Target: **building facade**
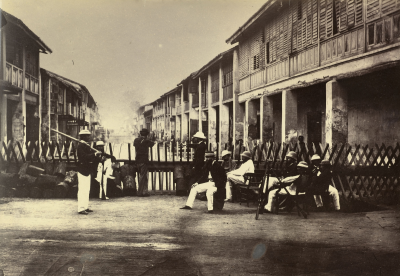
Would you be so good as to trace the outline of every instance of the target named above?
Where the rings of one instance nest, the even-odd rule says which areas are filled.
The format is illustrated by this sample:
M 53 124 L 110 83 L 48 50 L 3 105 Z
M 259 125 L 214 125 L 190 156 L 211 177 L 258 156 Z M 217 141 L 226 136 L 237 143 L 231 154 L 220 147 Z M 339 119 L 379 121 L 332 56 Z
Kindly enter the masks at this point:
M 41 104 L 40 63 L 40 53 L 52 53 L 51 49 L 19 19 L 8 13 L 0 9 L 1 17 L 1 50 L 0 95 L 0 140 L 7 142 L 20 142 L 23 146 L 25 141 L 38 141 L 40 136 L 41 114 Z

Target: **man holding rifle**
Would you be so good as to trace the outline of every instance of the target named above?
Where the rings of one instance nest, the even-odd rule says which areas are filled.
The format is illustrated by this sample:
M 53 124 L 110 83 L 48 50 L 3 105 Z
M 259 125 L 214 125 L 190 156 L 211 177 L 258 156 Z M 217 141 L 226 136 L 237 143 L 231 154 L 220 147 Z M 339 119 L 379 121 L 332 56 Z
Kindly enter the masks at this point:
M 88 207 L 89 203 L 89 197 L 91 181 L 91 173 L 97 169 L 96 165 L 101 159 L 101 152 L 97 150 L 93 150 L 88 143 L 90 138 L 91 133 L 87 130 L 83 130 L 79 132 L 79 134 L 81 140 L 79 144 L 77 149 L 78 161 L 78 192 L 77 196 L 78 200 L 78 214 L 86 215 L 90 212 L 94 212 Z

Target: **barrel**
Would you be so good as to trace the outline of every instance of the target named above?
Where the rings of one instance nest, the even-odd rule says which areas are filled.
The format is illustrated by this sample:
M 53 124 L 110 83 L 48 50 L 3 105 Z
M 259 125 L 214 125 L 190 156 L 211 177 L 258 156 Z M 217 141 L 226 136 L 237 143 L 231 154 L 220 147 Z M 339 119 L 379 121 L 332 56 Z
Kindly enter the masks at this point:
M 36 179 L 38 178 L 27 174 L 22 174 L 24 175 L 20 175 L 19 180 L 20 178 L 20 184 L 24 186 L 30 187 L 34 184 L 36 183 Z
M 46 162 L 48 163 L 45 163 L 44 168 L 45 168 L 45 172 L 44 173 L 46 174 L 53 175 L 54 171 L 54 163 L 50 162 Z M 43 172 L 40 173 L 43 174 Z
M 185 176 L 185 172 L 186 168 L 182 165 L 174 166 L 173 177 L 176 184 L 176 195 L 179 196 L 183 196 L 187 195 L 187 190 Z
M 20 169 L 18 173 L 19 175 L 23 175 L 27 173 L 26 172 L 29 166 L 29 163 L 23 163 L 23 164 Z
M 37 177 L 41 174 L 44 174 L 45 172 L 45 170 L 39 167 L 35 166 L 29 165 L 27 169 L 26 170 L 26 174 Z
M 69 185 L 66 183 L 64 182 L 62 182 L 57 185 L 56 186 L 54 190 L 54 197 L 57 198 L 63 198 L 67 197 L 68 193 L 70 189 Z

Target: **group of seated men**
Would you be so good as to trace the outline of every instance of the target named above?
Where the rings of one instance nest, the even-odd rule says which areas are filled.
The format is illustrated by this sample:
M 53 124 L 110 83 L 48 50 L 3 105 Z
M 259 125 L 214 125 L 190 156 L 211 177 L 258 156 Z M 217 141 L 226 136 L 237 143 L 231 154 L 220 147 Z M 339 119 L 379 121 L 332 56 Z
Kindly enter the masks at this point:
M 311 157 L 311 169 L 305 161 L 297 162 L 297 152 L 290 151 L 286 156 L 286 163 L 281 177 L 271 177 L 265 179 L 264 188 L 264 194 L 268 193 L 268 201 L 264 208 L 266 212 L 271 212 L 272 207 L 276 193 L 295 195 L 298 186 L 303 182 L 307 182 L 307 192 L 313 195 L 317 207 L 322 209 L 323 203 L 321 194 L 327 191 L 333 200 L 335 210 L 340 210 L 339 195 L 337 189 L 331 185 L 332 174 L 330 161 L 326 160 L 321 161 L 320 156 L 316 154 Z M 244 175 L 247 173 L 254 173 L 254 165 L 251 159 L 251 154 L 248 150 L 241 154 L 242 160 L 242 164 L 237 168 L 236 164 L 231 158 L 231 152 L 224 150 L 221 156 L 223 160 L 221 165 L 215 160 L 215 156 L 213 152 L 206 152 L 205 157 L 206 161 L 198 180 L 192 185 L 186 205 L 180 209 L 192 209 L 197 194 L 205 192 L 208 203 L 208 213 L 214 213 L 214 200 L 220 201 L 222 199 L 226 201 L 232 201 L 232 190 L 238 185 L 246 185 Z M 279 188 L 285 186 L 285 189 Z

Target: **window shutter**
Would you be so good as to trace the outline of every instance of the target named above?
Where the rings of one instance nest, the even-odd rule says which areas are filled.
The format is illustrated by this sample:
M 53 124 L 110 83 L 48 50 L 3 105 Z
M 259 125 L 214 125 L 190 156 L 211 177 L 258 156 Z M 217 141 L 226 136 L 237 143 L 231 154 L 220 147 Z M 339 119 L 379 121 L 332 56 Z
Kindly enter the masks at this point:
M 367 0 L 367 4 L 366 19 L 369 20 L 373 19 L 379 16 L 379 0 Z
M 355 18 L 356 24 L 363 22 L 363 0 L 356 0 L 355 5 Z
M 308 1 L 307 6 L 307 45 L 313 44 L 312 43 L 312 2 L 310 1 Z
M 312 9 L 312 22 L 313 38 L 313 42 L 316 43 L 318 38 L 318 28 L 317 23 L 318 25 L 318 20 L 317 1 L 312 1 L 313 4 Z
M 390 12 L 394 10 L 396 6 L 396 0 L 382 0 L 382 5 L 381 10 L 382 8 L 382 14 L 385 14 Z
M 345 0 L 341 0 L 340 5 L 340 30 L 345 30 L 347 27 L 347 13 L 346 2 Z
M 326 0 L 321 0 L 320 3 L 320 39 L 321 39 L 325 38 L 326 32 L 326 12 Z
M 292 46 L 293 50 L 297 49 L 297 23 L 293 23 L 292 32 Z
M 350 26 L 354 26 L 355 24 L 355 5 L 354 0 L 348 0 L 347 3 L 347 14 L 348 16 L 347 21 L 348 19 L 347 25 Z
M 327 37 L 331 37 L 333 33 L 333 26 L 332 28 L 333 20 L 333 4 L 332 0 L 327 0 L 326 15 L 326 35 Z

